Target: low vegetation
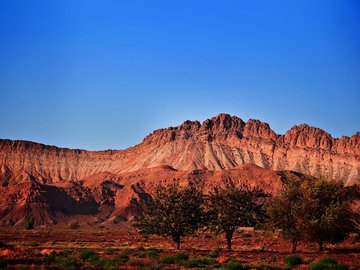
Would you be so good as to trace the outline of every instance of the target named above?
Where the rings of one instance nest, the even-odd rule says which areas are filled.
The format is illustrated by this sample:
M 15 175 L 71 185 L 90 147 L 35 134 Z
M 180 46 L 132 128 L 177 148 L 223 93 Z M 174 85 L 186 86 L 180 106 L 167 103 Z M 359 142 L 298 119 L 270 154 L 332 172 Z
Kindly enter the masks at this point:
M 91 241 L 78 242 L 72 239 L 76 235 L 81 234 L 83 230 L 73 231 L 77 222 L 69 222 L 67 231 L 71 234 L 71 246 L 66 246 L 57 238 L 53 241 L 44 240 L 38 231 L 22 231 L 30 236 L 30 241 L 10 241 L 6 237 L 4 242 L 0 242 L 0 269 L 26 267 L 56 269 L 125 269 L 129 268 L 146 270 L 167 269 L 224 269 L 235 270 L 256 269 L 261 270 L 276 269 L 347 270 L 357 269 L 359 265 L 354 263 L 347 266 L 346 253 L 326 253 L 328 257 L 324 257 L 324 252 L 314 253 L 295 252 L 301 240 L 301 248 L 316 242 L 315 248 L 322 250 L 326 242 L 335 243 L 343 240 L 352 232 L 356 232 L 356 222 L 359 217 L 351 211 L 350 204 L 360 195 L 356 187 L 344 187 L 341 183 L 312 178 L 290 179 L 275 198 L 270 199 L 264 191 L 255 187 L 229 185 L 225 188 L 216 187 L 210 194 L 205 194 L 192 187 L 181 187 L 176 183 L 166 187 L 160 185 L 153 197 L 146 198 L 139 206 L 139 213 L 135 220 L 135 228 L 146 237 L 128 235 L 125 241 L 113 240 L 111 231 L 104 232 L 109 240 L 109 246 Z M 285 251 L 288 247 L 289 242 L 279 254 L 271 245 L 274 240 L 284 242 L 290 240 L 293 253 L 287 256 Z M 176 249 L 171 248 L 158 237 L 151 236 L 152 234 L 168 237 L 176 244 Z M 33 224 L 25 229 L 33 227 L 36 221 L 30 217 L 26 221 Z M 244 226 L 252 226 L 256 229 L 246 229 L 238 230 Z M 357 239 L 354 235 L 352 242 L 357 247 Z M 226 235 L 222 242 L 217 234 Z M 278 231 L 285 240 L 278 239 Z M 57 248 L 49 249 L 49 243 Z M 240 249 L 232 250 L 232 244 Z M 183 250 L 179 251 L 181 242 Z
M 297 255 L 295 254 L 292 255 L 290 255 L 284 258 L 284 262 L 289 266 L 291 267 L 299 265 L 304 261 Z

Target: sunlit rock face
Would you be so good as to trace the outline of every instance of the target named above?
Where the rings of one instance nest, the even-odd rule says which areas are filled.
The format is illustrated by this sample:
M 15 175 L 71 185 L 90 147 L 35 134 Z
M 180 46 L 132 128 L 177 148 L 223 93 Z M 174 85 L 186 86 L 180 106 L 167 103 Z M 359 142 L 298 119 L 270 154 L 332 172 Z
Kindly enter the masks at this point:
M 24 224 L 26 216 L 35 215 L 38 224 L 60 224 L 76 216 L 80 220 L 84 220 L 90 224 L 113 224 L 131 219 L 138 206 L 138 202 L 148 193 L 152 192 L 157 184 L 178 181 L 185 185 L 191 182 L 208 191 L 215 185 L 233 181 L 239 184 L 244 181 L 260 186 L 272 193 L 281 188 L 281 180 L 276 171 L 294 171 L 315 176 L 322 176 L 340 180 L 349 185 L 360 183 L 360 133 L 356 133 L 352 137 L 332 138 L 330 134 L 320 129 L 303 124 L 292 128 L 283 135 L 276 134 L 267 123 L 251 119 L 246 122 L 235 116 L 221 114 L 202 123 L 195 121 L 186 121 L 179 126 L 156 130 L 136 146 L 123 150 L 90 151 L 62 148 L 24 141 L 0 140 L 0 181 L 1 185 L 0 212 L 1 225 Z
M 283 135 L 278 135 L 265 123 L 251 119 L 246 122 L 237 117 L 226 114 L 221 114 L 211 119 L 205 120 L 202 124 L 197 121 L 186 121 L 179 126 L 156 130 L 144 139 L 142 143 L 125 150 L 91 151 L 68 149 L 22 141 L 0 140 L 0 177 L 3 182 L 13 181 L 20 182 L 32 179 L 42 183 L 54 183 L 72 180 L 80 180 L 97 173 L 104 172 L 119 173 L 166 165 L 182 171 L 199 169 L 218 170 L 224 170 L 234 168 L 242 164 L 251 163 L 261 167 L 276 170 L 294 170 L 302 173 L 338 179 L 343 181 L 347 184 L 360 183 L 360 133 L 356 133 L 352 137 L 332 138 L 330 134 L 320 129 L 303 124 L 292 128 Z

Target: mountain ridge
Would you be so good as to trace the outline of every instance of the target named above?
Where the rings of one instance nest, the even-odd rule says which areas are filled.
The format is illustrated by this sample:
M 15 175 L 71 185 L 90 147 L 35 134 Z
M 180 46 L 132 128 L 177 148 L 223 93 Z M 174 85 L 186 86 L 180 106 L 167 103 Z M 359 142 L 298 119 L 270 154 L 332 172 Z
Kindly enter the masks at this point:
M 203 122 L 187 120 L 178 126 L 160 129 L 154 131 L 143 139 L 141 143 L 123 150 L 110 150 L 92 151 L 77 149 L 63 148 L 26 141 L 0 140 L 0 179 L 4 182 L 14 181 L 28 178 L 45 183 L 83 179 L 94 174 L 103 172 L 120 173 L 134 171 L 158 166 L 167 165 L 179 170 L 192 170 L 197 169 L 220 170 L 230 169 L 242 164 L 251 163 L 267 169 L 278 170 L 294 170 L 302 173 L 339 179 L 348 184 L 358 183 L 360 179 L 360 132 L 356 133 L 350 137 L 334 138 L 324 130 L 304 124 L 294 126 L 283 134 L 276 134 L 267 123 L 252 119 L 245 122 L 240 118 L 226 114 L 220 114 Z

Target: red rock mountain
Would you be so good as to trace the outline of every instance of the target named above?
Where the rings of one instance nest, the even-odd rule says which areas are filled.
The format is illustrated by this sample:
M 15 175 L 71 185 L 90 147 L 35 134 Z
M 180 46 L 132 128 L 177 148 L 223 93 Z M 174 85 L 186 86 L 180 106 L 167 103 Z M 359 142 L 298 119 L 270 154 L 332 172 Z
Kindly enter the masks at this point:
M 283 135 L 278 135 L 265 123 L 251 119 L 246 122 L 237 117 L 225 114 L 221 114 L 200 124 L 198 121 L 186 121 L 180 126 L 157 130 L 145 138 L 142 143 L 124 150 L 90 151 L 61 148 L 25 141 L 0 140 L 0 182 L 2 182 L 0 205 L 0 218 L 4 224 L 15 224 L 23 222 L 25 217 L 31 214 L 36 215 L 38 224 L 57 223 L 76 216 L 88 219 L 90 215 L 95 223 L 115 222 L 129 218 L 136 207 L 136 201 L 160 180 L 194 181 L 207 187 L 215 183 L 220 183 L 229 178 L 238 178 L 254 182 L 263 181 L 262 185 L 274 190 L 281 184 L 280 178 L 274 171 L 290 170 L 317 176 L 321 175 L 341 180 L 348 184 L 360 184 L 360 133 L 355 133 L 352 137 L 332 138 L 330 134 L 320 129 L 303 124 L 292 128 Z

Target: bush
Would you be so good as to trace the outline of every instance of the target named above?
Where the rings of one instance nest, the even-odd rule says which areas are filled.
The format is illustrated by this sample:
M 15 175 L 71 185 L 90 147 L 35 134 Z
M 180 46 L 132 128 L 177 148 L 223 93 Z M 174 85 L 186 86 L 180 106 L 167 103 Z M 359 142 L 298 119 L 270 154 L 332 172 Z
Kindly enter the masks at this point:
M 219 256 L 217 254 L 211 253 L 209 254 L 208 254 L 205 256 L 212 258 L 216 258 Z
M 76 260 L 68 258 L 62 258 L 59 262 L 59 264 L 62 268 L 67 269 L 79 269 L 78 265 L 76 261 Z
M 186 253 L 182 253 L 180 252 L 174 255 L 174 257 L 175 261 L 178 262 L 182 261 L 186 261 L 190 258 L 189 257 Z
M 329 268 L 331 270 L 348 270 L 349 268 L 347 265 L 343 264 L 332 264 L 334 265 L 330 265 Z
M 116 258 L 118 260 L 122 262 L 128 262 L 129 260 L 129 256 L 127 254 L 123 253 L 119 254 Z
M 91 250 L 84 250 L 80 252 L 80 258 L 83 260 L 93 261 L 98 259 L 99 257 L 99 255 L 95 252 Z
M 117 259 L 108 259 L 110 260 L 105 260 L 104 259 L 102 268 L 105 269 L 118 269 L 118 264 L 116 260 Z
M 32 247 L 36 247 L 40 245 L 36 242 L 31 242 L 29 243 L 24 244 L 24 246 Z
M 49 255 L 45 255 L 43 259 L 45 263 L 54 262 L 56 261 L 56 254 L 57 253 L 53 252 Z
M 226 269 L 231 270 L 243 270 L 246 268 L 239 262 L 231 261 L 227 263 L 226 268 Z
M 329 265 L 327 264 L 317 262 L 315 263 L 311 263 L 310 265 L 310 269 L 313 270 L 327 270 L 329 267 Z
M 35 217 L 31 216 L 30 216 L 27 220 L 25 224 L 25 228 L 26 230 L 30 230 L 34 229 L 35 221 Z
M 337 264 L 337 261 L 333 258 L 323 258 L 321 259 L 317 262 L 324 264 L 332 265 L 333 264 Z
M 146 253 L 149 258 L 155 258 L 159 255 L 159 251 L 158 250 L 150 249 L 152 250 L 147 250 Z
M 164 258 L 163 256 L 162 263 L 165 264 L 174 264 L 175 262 L 175 258 L 172 256 L 165 256 Z
M 131 266 L 137 266 L 141 267 L 144 266 L 144 262 L 142 260 L 134 259 L 132 260 L 131 260 L 127 263 Z
M 182 261 L 184 267 L 189 268 L 193 268 L 205 266 L 213 265 L 217 264 L 217 261 L 215 259 L 207 257 L 196 257 L 198 258 L 194 258 L 187 261 Z
M 201 265 L 213 265 L 217 263 L 217 261 L 215 259 L 207 257 L 198 257 L 197 259 Z
M 292 266 L 290 267 L 298 265 L 302 263 L 302 260 L 298 255 L 294 254 L 292 255 L 290 255 L 285 258 L 284 261 L 287 265 Z
M 162 269 L 162 265 L 157 262 L 153 262 L 146 264 L 141 268 L 144 270 L 158 270 Z
M 348 270 L 349 268 L 347 265 L 343 264 L 338 264 L 336 260 L 332 258 L 322 258 L 324 259 L 320 259 L 318 262 L 310 264 L 310 266 L 311 270 Z
M 200 267 L 200 264 L 198 260 L 196 259 L 191 259 L 187 261 L 184 261 L 183 264 L 186 269 L 187 268 L 196 268 Z
M 68 256 L 72 254 L 74 252 L 71 250 L 66 249 L 62 251 L 62 253 L 64 256 Z
M 78 229 L 80 226 L 77 220 L 74 220 L 69 222 L 67 227 L 72 230 Z

